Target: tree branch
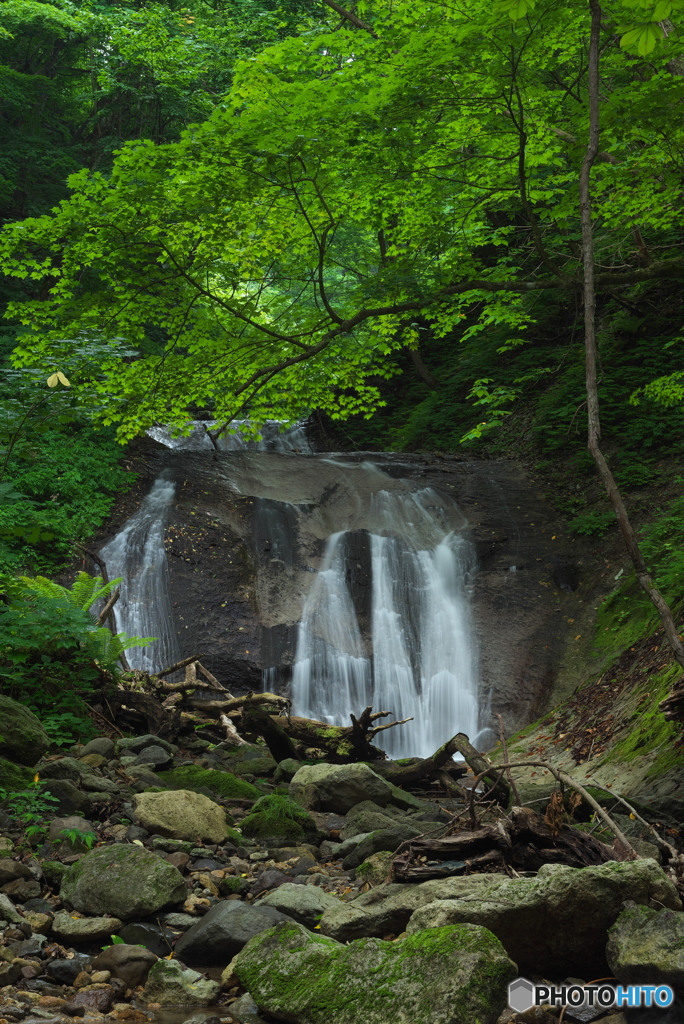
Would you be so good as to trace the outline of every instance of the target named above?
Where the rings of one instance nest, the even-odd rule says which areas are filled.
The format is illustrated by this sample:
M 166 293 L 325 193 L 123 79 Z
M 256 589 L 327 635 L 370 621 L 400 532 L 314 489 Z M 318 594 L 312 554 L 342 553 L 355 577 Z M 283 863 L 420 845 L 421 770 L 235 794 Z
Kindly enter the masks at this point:
M 334 0 L 323 0 L 324 4 L 332 9 L 344 19 L 356 27 L 369 33 L 374 40 L 378 38 L 370 26 L 351 12 L 344 8 Z

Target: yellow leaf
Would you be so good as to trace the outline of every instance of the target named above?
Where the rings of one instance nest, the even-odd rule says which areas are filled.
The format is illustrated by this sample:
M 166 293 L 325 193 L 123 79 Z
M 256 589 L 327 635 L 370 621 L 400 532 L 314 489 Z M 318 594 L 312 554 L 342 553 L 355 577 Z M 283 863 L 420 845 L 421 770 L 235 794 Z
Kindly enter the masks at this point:
M 56 387 L 59 381 L 58 373 L 54 373 L 47 379 L 47 383 L 50 388 Z
M 57 371 L 57 376 L 60 382 L 65 386 L 70 387 L 70 382 L 61 371 Z

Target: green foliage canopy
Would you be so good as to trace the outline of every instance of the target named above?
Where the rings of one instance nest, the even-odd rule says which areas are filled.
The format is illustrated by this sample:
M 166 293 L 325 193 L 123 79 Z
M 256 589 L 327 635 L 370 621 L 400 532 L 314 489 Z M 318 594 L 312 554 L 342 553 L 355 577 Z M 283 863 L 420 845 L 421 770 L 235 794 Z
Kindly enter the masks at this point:
M 122 360 L 104 355 L 96 377 L 88 367 L 69 374 L 73 384 L 109 396 L 100 420 L 116 424 L 122 441 L 159 420 L 183 427 L 190 407 L 208 407 L 226 421 L 246 407 L 256 423 L 272 416 L 291 420 L 313 406 L 337 417 L 373 412 L 382 399 L 368 376 L 394 373 L 393 353 L 417 345 L 421 323 L 438 337 L 453 333 L 467 339 L 495 324 L 508 332 L 502 351 L 524 344 L 532 319 L 524 297 L 541 292 L 575 293 L 581 281 L 577 179 L 587 139 L 586 55 L 589 11 L 583 0 L 500 0 L 495 4 L 469 0 L 453 8 L 424 0 L 370 0 L 357 6 L 353 20 L 336 15 L 298 36 L 283 39 L 237 65 L 229 92 L 204 122 L 188 127 L 179 141 L 160 145 L 144 138 L 123 146 L 109 175 L 85 169 L 68 179 L 72 194 L 50 214 L 9 225 L 0 240 L 1 266 L 7 274 L 44 285 L 40 295 L 10 304 L 8 314 L 24 325 L 14 357 L 17 366 L 56 366 L 70 351 L 63 339 L 93 336 L 106 346 L 131 345 L 141 356 Z M 614 289 L 652 279 L 684 276 L 681 254 L 684 56 L 675 24 L 683 5 L 612 0 L 603 5 L 601 150 L 592 178 L 598 289 Z

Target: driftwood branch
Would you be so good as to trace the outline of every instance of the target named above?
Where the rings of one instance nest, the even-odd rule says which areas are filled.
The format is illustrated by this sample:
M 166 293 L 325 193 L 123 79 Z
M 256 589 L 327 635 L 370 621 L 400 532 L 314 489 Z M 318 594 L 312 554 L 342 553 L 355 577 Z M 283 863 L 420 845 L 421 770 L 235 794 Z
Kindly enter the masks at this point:
M 616 859 L 614 850 L 590 835 L 568 825 L 553 828 L 539 815 L 528 808 L 514 807 L 508 816 L 497 822 L 434 839 L 411 839 L 401 854 L 397 854 L 393 863 L 393 874 L 402 881 L 419 882 L 508 865 L 514 869 L 537 871 L 544 863 L 562 863 L 575 867 L 583 867 Z
M 241 724 L 243 733 L 255 732 L 263 738 L 273 758 L 278 762 L 288 759 L 298 759 L 298 754 L 292 740 L 288 735 L 284 728 L 279 725 L 276 719 L 270 716 L 260 705 L 252 702 L 243 705 Z
M 639 856 L 629 842 L 627 838 L 610 816 L 584 787 L 565 773 L 557 769 L 545 761 L 526 761 L 524 762 L 508 762 L 504 764 L 495 766 L 495 770 L 501 773 L 508 768 L 529 767 L 541 767 L 547 770 L 560 782 L 570 787 L 580 794 L 613 833 L 627 855 L 626 859 L 639 859 Z M 487 772 L 482 772 L 475 778 L 475 785 L 485 777 Z M 491 766 L 488 771 L 492 771 Z
M 189 665 L 194 662 L 199 661 L 199 656 L 193 656 L 181 660 L 166 668 L 154 674 L 159 678 L 161 678 Z
M 499 723 L 499 733 L 503 756 L 505 763 L 509 760 L 506 738 L 502 715 L 497 713 L 496 717 Z M 518 791 L 509 767 L 506 771 L 507 780 L 513 796 L 514 805 L 520 805 L 520 799 Z
M 100 556 L 99 554 L 79 543 L 75 545 L 101 570 L 103 582 L 106 586 L 109 582 L 109 579 L 106 564 Z
M 633 815 L 636 820 L 649 829 L 653 836 L 656 843 L 661 851 L 666 852 L 670 860 L 677 862 L 681 860 L 681 856 L 673 846 L 661 837 L 657 830 L 638 813 L 634 807 L 623 798 L 618 796 L 592 780 L 592 786 L 607 793 L 617 801 L 623 805 L 629 813 Z
M 244 696 L 220 700 L 208 700 L 189 699 L 188 704 L 193 708 L 210 712 L 217 712 L 229 715 L 233 712 L 239 711 L 246 702 L 262 705 L 274 705 L 278 707 L 289 706 L 290 703 L 288 699 L 276 694 L 266 692 L 257 694 L 251 692 Z
M 97 619 L 97 625 L 102 627 L 112 612 L 113 609 L 120 596 L 120 590 L 117 588 L 110 596 L 104 607 L 99 615 Z

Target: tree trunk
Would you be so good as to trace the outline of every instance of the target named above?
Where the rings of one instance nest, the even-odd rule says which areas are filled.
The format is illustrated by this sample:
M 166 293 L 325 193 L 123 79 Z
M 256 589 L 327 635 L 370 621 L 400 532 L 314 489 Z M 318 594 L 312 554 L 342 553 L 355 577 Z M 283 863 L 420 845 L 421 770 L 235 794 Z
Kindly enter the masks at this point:
M 600 116 L 599 105 L 599 54 L 602 11 L 598 0 L 589 0 L 591 15 L 591 29 L 589 50 L 588 89 L 590 120 L 589 139 L 580 174 L 580 202 L 584 283 L 585 362 L 588 423 L 588 446 L 614 510 L 619 527 L 639 583 L 657 610 L 676 661 L 684 668 L 684 648 L 671 610 L 652 579 L 641 552 L 623 500 L 612 472 L 600 448 L 601 433 L 597 376 L 596 309 L 595 272 L 590 180 L 591 171 L 599 151 Z

